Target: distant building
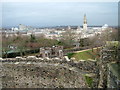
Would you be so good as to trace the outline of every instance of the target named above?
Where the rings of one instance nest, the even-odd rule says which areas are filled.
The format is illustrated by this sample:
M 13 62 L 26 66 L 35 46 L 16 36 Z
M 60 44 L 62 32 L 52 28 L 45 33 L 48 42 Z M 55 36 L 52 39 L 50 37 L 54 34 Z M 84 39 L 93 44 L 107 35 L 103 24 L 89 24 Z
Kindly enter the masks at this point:
M 78 25 L 77 30 L 81 30 L 80 25 L 79 27 Z
M 102 26 L 102 30 L 104 30 L 108 28 L 108 25 L 106 24 Z
M 11 28 L 12 31 L 18 31 L 19 29 L 15 27 Z
M 46 58 L 46 57 L 50 58 L 53 57 L 57 57 L 62 58 L 63 56 L 63 46 L 54 46 L 52 47 L 44 47 L 40 48 L 40 55 L 42 58 Z
M 63 33 L 67 31 L 67 30 L 72 32 L 76 34 L 74 36 L 77 38 L 74 40 L 78 41 L 82 38 L 88 38 L 93 36 L 97 34 L 102 34 L 102 32 L 104 32 L 108 27 L 108 26 L 106 23 L 105 25 L 101 27 L 102 26 L 98 27 L 99 26 L 95 27 L 89 27 L 87 26 L 87 22 L 86 13 L 84 16 L 83 24 L 83 28 L 79 27 L 81 26 L 75 27 L 77 26 L 72 26 L 68 25 L 67 27 L 65 26 L 59 26 L 59 29 L 58 27 L 56 28 L 57 27 L 49 28 L 40 28 L 42 29 L 38 28 L 34 28 L 30 26 L 22 25 L 24 24 L 19 24 L 18 28 L 15 27 L 11 28 L 12 29 L 8 31 L 7 29 L 7 33 L 9 33 L 5 36 L 9 37 L 7 36 L 17 35 L 18 31 L 21 35 L 26 35 L 28 36 L 32 34 L 35 34 L 35 36 L 38 36 L 42 34 L 46 37 L 44 38 L 53 39 L 60 40 L 62 37 Z M 112 32 L 111 30 L 113 30 L 109 28 L 109 31 Z
M 67 29 L 70 30 L 71 28 L 69 25 Z
M 27 29 L 27 26 L 20 24 L 19 25 L 19 30 L 23 30 Z

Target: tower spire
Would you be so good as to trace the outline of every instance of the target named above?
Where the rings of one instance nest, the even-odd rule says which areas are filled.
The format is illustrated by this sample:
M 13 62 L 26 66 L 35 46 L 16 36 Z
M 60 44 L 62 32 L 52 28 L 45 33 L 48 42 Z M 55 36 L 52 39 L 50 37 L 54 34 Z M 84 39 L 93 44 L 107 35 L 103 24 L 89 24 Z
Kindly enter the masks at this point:
M 84 14 L 84 24 L 87 24 L 86 14 Z
M 84 14 L 84 20 L 83 25 L 83 29 L 86 33 L 87 27 L 87 23 L 86 14 Z

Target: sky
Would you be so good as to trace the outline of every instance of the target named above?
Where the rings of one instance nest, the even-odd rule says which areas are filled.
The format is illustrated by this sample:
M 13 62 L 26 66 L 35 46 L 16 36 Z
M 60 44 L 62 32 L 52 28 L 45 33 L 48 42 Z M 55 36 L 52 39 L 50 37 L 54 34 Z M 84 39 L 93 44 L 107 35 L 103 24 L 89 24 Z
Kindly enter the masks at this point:
M 83 17 L 85 13 L 87 17 L 88 26 L 95 25 L 102 25 L 107 24 L 110 26 L 117 26 L 118 24 L 118 3 L 116 2 L 5 2 L 3 3 L 2 4 L 2 26 L 5 27 L 15 27 L 19 25 L 20 24 L 22 24 L 35 27 L 54 26 L 65 25 L 69 25 L 82 26 L 83 22 Z
M 72 1 L 77 2 L 119 2 L 119 0 L 0 0 L 3 2 L 74 2 Z

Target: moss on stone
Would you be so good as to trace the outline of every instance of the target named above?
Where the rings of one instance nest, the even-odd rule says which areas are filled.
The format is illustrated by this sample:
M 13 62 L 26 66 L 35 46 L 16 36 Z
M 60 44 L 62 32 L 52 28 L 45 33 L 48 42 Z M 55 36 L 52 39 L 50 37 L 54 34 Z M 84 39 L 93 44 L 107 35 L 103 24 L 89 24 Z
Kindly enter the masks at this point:
M 86 83 L 88 84 L 88 86 L 92 88 L 93 80 L 93 78 L 86 74 L 87 75 L 84 75 Z

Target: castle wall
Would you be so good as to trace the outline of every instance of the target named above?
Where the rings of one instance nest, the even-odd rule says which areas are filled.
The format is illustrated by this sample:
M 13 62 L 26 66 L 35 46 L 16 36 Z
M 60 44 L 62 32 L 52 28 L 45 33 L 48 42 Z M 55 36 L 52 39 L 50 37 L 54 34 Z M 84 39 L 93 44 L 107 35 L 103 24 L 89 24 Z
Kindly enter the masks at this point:
M 63 63 L 64 59 L 62 62 L 59 60 L 52 60 L 50 63 L 50 60 L 32 59 L 23 59 L 25 60 L 11 59 L 13 60 L 9 60 L 2 62 L 2 66 L 3 66 L 2 72 L 4 73 L 1 78 L 2 78 L 2 87 L 5 88 L 38 88 L 52 88 L 57 87 L 74 88 L 85 88 L 86 86 L 84 79 L 81 73 L 74 70 L 70 69 L 69 65 L 67 63 Z

